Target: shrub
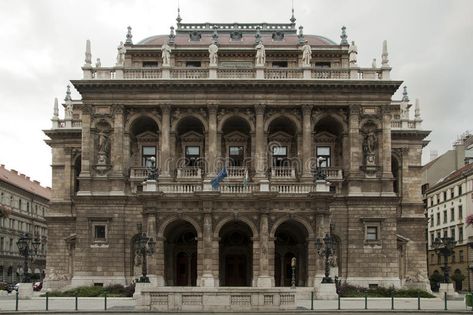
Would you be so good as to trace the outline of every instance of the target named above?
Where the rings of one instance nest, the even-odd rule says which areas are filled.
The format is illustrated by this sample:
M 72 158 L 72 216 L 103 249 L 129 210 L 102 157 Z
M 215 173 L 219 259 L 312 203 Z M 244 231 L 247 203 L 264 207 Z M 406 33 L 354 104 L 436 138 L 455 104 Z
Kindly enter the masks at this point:
M 367 288 L 350 285 L 345 283 L 339 286 L 339 293 L 341 297 L 364 297 L 366 293 L 367 297 L 391 297 L 392 294 L 396 297 L 417 297 L 418 295 L 423 298 L 430 298 L 434 296 L 427 292 L 423 290 L 417 289 L 395 289 L 394 287 L 384 288 L 386 287 Z
M 73 297 L 77 295 L 79 297 L 102 297 L 106 295 L 112 297 L 132 297 L 135 289 L 134 284 L 125 287 L 119 284 L 116 284 L 105 287 L 96 286 L 79 287 L 62 292 L 58 291 L 52 291 L 47 294 L 51 297 Z M 44 294 L 41 296 L 45 296 Z

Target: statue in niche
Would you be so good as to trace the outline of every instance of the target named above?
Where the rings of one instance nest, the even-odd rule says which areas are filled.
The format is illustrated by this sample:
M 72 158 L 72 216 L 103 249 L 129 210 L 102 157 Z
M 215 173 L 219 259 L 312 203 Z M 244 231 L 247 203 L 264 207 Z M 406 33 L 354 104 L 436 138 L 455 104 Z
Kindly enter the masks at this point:
M 363 142 L 363 150 L 365 158 L 366 165 L 369 166 L 373 166 L 375 165 L 375 161 L 377 144 L 377 138 L 375 133 L 373 129 L 368 129 L 366 133 L 365 134 Z
M 164 43 L 161 48 L 162 54 L 162 58 L 163 66 L 168 66 L 170 65 L 170 61 L 171 47 L 166 43 Z
M 110 144 L 109 133 L 108 129 L 104 128 L 100 129 L 99 128 L 97 140 L 98 164 L 103 165 L 107 164 L 107 158 L 109 154 L 110 148 Z
M 265 64 L 265 48 L 261 41 L 259 41 L 256 47 L 256 65 L 259 66 L 264 66 Z
M 309 45 L 307 40 L 305 40 L 304 43 L 303 47 L 301 48 L 302 50 L 302 62 L 304 66 L 310 66 L 310 64 L 312 57 L 311 46 Z
M 217 65 L 218 55 L 217 56 L 218 51 L 218 47 L 215 42 L 212 42 L 209 46 L 208 51 L 209 53 L 210 65 Z
M 70 102 L 66 102 L 65 113 L 65 119 L 67 120 L 71 120 L 73 116 L 73 104 Z

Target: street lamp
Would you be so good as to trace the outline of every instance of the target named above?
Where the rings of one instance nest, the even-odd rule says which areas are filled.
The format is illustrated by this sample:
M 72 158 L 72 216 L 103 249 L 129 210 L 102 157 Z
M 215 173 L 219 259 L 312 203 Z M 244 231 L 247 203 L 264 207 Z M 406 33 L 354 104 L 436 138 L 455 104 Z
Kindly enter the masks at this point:
M 146 160 L 150 162 L 150 165 L 147 165 L 148 176 L 147 177 L 148 180 L 157 180 L 158 175 L 156 169 L 156 158 L 153 156 Z
M 41 243 L 38 235 L 36 234 L 34 239 L 30 233 L 22 233 L 22 234 L 16 244 L 19 250 L 19 254 L 24 257 L 23 276 L 23 283 L 27 283 L 31 282 L 31 278 L 28 269 L 28 259 L 33 256 L 37 255 L 38 248 Z
M 320 180 L 325 180 L 327 176 L 325 172 L 323 170 L 322 165 L 326 162 L 326 158 L 322 157 L 318 157 L 317 159 L 317 163 L 315 175 L 315 181 Z
M 142 224 L 137 224 L 138 232 L 138 236 L 135 240 L 135 254 L 142 257 L 142 275 L 139 280 L 139 282 L 143 282 L 150 283 L 149 279 L 147 276 L 147 256 L 151 256 L 154 252 L 156 243 L 153 239 L 147 236 L 146 232 L 142 232 Z
M 448 257 L 454 254 L 454 250 L 453 250 L 456 244 L 456 242 L 453 237 L 447 237 L 439 238 L 437 237 L 433 243 L 432 246 L 437 254 L 438 255 L 440 255 L 444 257 L 444 265 L 442 268 L 444 272 L 444 283 L 450 283 L 450 279 L 449 272 L 450 267 L 448 265 Z
M 291 288 L 295 288 L 296 286 L 296 279 L 295 275 L 296 263 L 296 257 L 293 257 L 291 260 L 292 277 L 291 282 Z
M 323 239 L 323 244 L 319 238 L 316 240 L 316 244 L 317 252 L 319 256 L 324 257 L 325 273 L 325 275 L 323 279 L 322 278 L 322 283 L 333 283 L 333 281 L 331 277 L 330 276 L 330 268 L 329 259 L 333 254 L 333 237 L 328 232 Z

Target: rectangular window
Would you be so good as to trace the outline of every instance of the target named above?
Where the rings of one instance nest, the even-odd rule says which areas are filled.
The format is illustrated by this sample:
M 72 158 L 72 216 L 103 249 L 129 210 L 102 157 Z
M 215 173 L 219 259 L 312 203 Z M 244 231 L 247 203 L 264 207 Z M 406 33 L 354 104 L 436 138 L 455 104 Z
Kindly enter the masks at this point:
M 454 188 L 451 188 L 450 191 L 450 198 L 453 199 L 454 197 Z
M 3 251 L 4 249 L 4 237 L 1 237 L 0 240 L 0 251 Z
M 443 201 L 445 202 L 447 199 L 447 191 L 444 191 L 443 194 Z
M 446 228 L 443 232 L 443 237 L 446 238 L 448 237 L 448 231 Z
M 29 214 L 30 211 L 30 204 L 28 201 L 26 204 L 26 209 Z
M 430 217 L 430 226 L 433 227 L 434 225 L 434 217 L 433 213 Z
M 201 61 L 187 61 L 186 63 L 186 67 L 194 68 L 199 67 L 201 67 Z
M 456 209 L 452 208 L 450 210 L 450 214 L 451 218 L 450 216 L 450 221 L 454 221 L 455 219 L 455 210 Z
M 22 201 L 20 198 L 18 201 L 18 209 L 21 210 L 22 210 Z
M 458 241 L 461 242 L 463 241 L 464 234 L 463 229 L 463 228 L 464 227 L 460 226 L 458 228 Z
M 94 240 L 97 241 L 105 241 L 106 239 L 106 226 L 97 224 L 98 225 L 94 225 Z
M 459 219 L 463 219 L 463 209 L 462 205 L 459 205 L 458 208 L 458 217 Z
M 438 211 L 437 216 L 437 225 L 440 225 L 440 214 Z
M 198 164 L 200 156 L 200 147 L 198 146 L 186 146 L 185 149 L 185 154 L 186 166 L 190 167 L 194 167 L 198 166 Z
M 461 183 L 458 187 L 458 194 L 459 196 L 462 195 L 462 187 Z
M 366 231 L 366 240 L 369 241 L 377 241 L 378 239 L 378 227 L 376 226 L 367 226 Z
M 447 223 L 447 212 L 445 209 L 443 212 L 443 223 Z
M 454 250 L 452 253 L 451 260 L 451 262 L 454 263 L 456 262 L 456 254 Z
M 330 167 L 331 165 L 331 147 L 329 146 L 317 146 L 316 149 L 317 166 L 324 167 Z
M 142 163 L 143 167 L 151 167 L 152 165 L 151 158 L 153 157 L 156 159 L 156 147 L 154 146 L 143 146 L 142 149 Z M 155 159 L 155 168 L 157 164 L 157 162 Z
M 273 61 L 272 63 L 272 67 L 275 68 L 287 68 L 288 66 L 288 62 L 286 61 Z
M 244 160 L 244 147 L 242 146 L 230 146 L 229 149 L 229 155 L 230 165 L 233 166 L 243 166 Z
M 456 235 L 455 231 L 456 233 L 455 228 L 454 226 L 452 229 L 451 227 L 451 237 L 454 241 L 456 238 L 456 236 L 455 233 Z
M 441 264 L 441 256 L 439 255 L 437 255 L 437 264 Z
M 434 233 L 431 233 L 430 236 L 430 245 L 433 246 L 434 240 L 435 238 Z
M 285 146 L 280 146 L 276 147 L 273 147 L 272 154 L 273 152 L 273 166 L 278 167 L 285 166 L 287 159 L 287 147 Z
M 144 68 L 158 67 L 158 62 L 154 61 L 143 61 L 142 66 Z
M 331 68 L 331 63 L 329 62 L 315 62 L 315 67 L 320 68 Z
M 460 263 L 464 262 L 464 252 L 463 250 L 459 250 L 459 261 Z

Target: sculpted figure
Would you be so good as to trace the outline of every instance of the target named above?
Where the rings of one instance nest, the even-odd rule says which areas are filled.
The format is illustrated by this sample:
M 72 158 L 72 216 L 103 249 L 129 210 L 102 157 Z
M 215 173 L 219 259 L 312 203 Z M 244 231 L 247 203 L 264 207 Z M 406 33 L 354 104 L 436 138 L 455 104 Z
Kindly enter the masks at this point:
M 363 148 L 365 153 L 370 154 L 375 154 L 376 144 L 377 146 L 377 141 L 375 133 L 371 130 L 366 134 L 363 145 Z
M 357 46 L 356 46 L 354 41 L 353 40 L 349 48 L 349 59 L 350 65 L 355 66 L 357 65 Z
M 302 48 L 303 56 L 302 54 L 302 59 L 303 65 L 310 65 L 310 62 L 312 58 L 311 50 L 311 46 L 309 45 L 307 40 L 305 40 L 305 43 L 303 47 Z
M 162 57 L 163 65 L 170 65 L 170 59 L 171 47 L 166 43 L 164 43 L 161 48 L 162 53 Z
M 264 46 L 260 40 L 256 47 L 256 65 L 263 66 L 264 66 L 265 62 L 265 50 Z
M 124 57 L 126 50 L 126 49 L 122 41 L 121 41 L 118 47 L 117 48 L 118 52 L 117 53 L 117 58 L 116 65 L 118 66 L 123 65 L 124 61 Z
M 218 55 L 217 56 L 218 50 L 218 46 L 214 43 L 216 42 L 212 42 L 212 44 L 210 44 L 208 49 L 210 62 L 211 65 L 217 65 Z

